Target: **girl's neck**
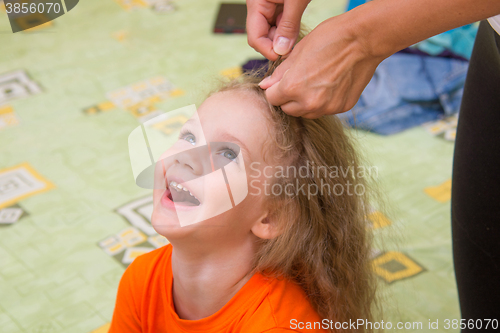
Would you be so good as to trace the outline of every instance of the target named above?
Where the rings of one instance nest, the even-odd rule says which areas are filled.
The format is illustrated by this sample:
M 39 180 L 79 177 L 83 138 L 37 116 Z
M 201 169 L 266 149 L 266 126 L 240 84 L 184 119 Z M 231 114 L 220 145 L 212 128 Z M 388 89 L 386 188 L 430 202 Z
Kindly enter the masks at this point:
M 191 246 L 175 245 L 172 251 L 172 270 L 173 278 L 172 295 L 176 312 L 181 319 L 194 320 L 205 318 L 217 312 L 240 290 L 251 277 L 250 272 L 255 248 L 251 241 L 237 245 L 239 247 L 223 248 L 219 246 L 210 248 L 206 247 L 203 251 L 198 251 Z

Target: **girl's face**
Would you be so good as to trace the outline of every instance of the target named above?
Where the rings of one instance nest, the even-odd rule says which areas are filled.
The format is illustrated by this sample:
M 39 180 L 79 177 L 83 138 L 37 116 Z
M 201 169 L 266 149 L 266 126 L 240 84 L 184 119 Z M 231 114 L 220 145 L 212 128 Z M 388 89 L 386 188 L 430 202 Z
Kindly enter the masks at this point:
M 178 141 L 164 153 L 156 166 L 155 174 L 154 207 L 152 218 L 152 224 L 156 231 L 171 240 L 192 235 L 198 240 L 205 239 L 228 242 L 241 242 L 242 238 L 250 236 L 253 224 L 265 217 L 267 213 L 264 209 L 264 197 L 254 195 L 255 191 L 248 191 L 253 180 L 252 188 L 262 185 L 262 181 L 256 182 L 254 177 L 247 177 L 247 172 L 265 168 L 263 153 L 264 144 L 270 140 L 266 115 L 266 105 L 252 92 L 240 90 L 232 90 L 217 93 L 205 100 L 193 117 L 184 124 Z

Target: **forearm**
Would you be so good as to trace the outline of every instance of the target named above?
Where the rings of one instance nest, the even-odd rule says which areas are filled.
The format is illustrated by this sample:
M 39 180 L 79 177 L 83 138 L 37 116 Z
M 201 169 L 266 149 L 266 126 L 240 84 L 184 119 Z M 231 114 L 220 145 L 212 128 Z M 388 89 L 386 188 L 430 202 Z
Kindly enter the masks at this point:
M 362 40 L 366 50 L 371 56 L 384 58 L 404 48 L 430 37 L 448 30 L 500 14 L 500 0 L 373 0 L 352 10 L 344 15 L 351 22 L 352 33 Z

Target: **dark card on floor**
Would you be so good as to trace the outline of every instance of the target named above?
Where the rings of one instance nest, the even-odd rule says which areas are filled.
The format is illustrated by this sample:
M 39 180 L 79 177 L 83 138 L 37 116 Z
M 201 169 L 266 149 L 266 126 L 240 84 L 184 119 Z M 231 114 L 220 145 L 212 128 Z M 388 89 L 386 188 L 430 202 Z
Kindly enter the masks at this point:
M 246 33 L 246 19 L 247 11 L 245 3 L 221 3 L 219 9 L 218 15 L 215 24 L 214 29 L 214 33 Z

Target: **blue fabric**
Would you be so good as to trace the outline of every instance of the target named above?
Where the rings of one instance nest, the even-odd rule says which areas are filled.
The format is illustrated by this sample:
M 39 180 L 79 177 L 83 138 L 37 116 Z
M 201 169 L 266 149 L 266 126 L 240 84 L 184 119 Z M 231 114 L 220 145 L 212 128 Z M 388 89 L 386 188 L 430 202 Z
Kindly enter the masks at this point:
M 345 11 L 348 11 L 362 4 L 369 1 L 361 0 L 351 0 L 347 2 L 347 10 Z
M 467 59 L 470 59 L 475 38 L 477 33 L 478 25 L 476 23 L 454 29 L 437 35 L 415 44 L 410 47 L 415 48 L 428 54 L 436 56 L 447 50 Z M 347 11 L 352 9 L 357 6 L 367 2 L 370 0 L 351 0 L 347 2 Z
M 373 77 L 363 92 L 358 102 L 352 110 L 338 115 L 347 125 L 385 135 L 393 134 L 429 121 L 433 121 L 458 112 L 460 105 L 466 75 L 468 67 L 468 62 L 449 58 L 431 57 L 411 54 L 397 53 L 386 59 L 378 66 Z
M 467 59 L 470 59 L 471 54 L 477 32 L 477 24 L 472 24 L 454 29 L 429 38 L 410 47 L 416 48 L 431 55 L 438 55 L 446 50 L 450 50 L 454 53 Z

